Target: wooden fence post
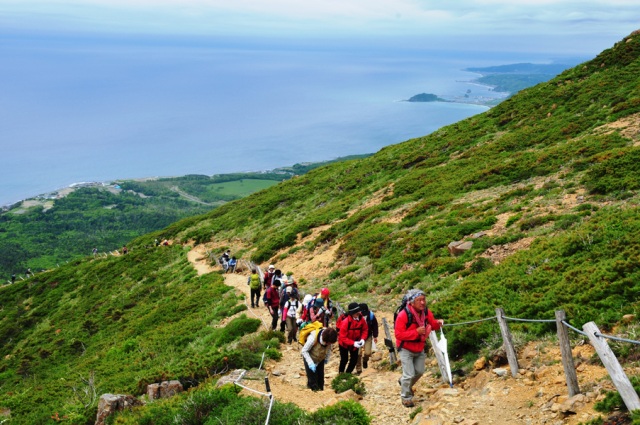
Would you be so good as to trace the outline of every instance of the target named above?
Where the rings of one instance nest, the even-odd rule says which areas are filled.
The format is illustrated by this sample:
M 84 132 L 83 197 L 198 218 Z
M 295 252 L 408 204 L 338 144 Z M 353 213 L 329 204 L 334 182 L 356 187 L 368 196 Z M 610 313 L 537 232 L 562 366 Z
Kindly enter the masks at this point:
M 431 331 L 429 334 L 429 339 L 431 343 L 442 377 L 443 382 L 449 385 L 453 384 L 448 381 L 448 373 L 446 367 L 444 356 L 441 350 L 438 346 L 438 341 L 437 336 L 435 331 Z
M 604 338 L 595 335 L 600 332 L 594 322 L 590 322 L 583 325 L 583 329 L 587 335 L 609 374 L 615 386 L 629 411 L 640 409 L 640 399 L 637 394 L 617 359 Z
M 500 328 L 504 346 L 508 361 L 509 365 L 510 365 L 511 373 L 514 378 L 518 375 L 519 367 L 515 350 L 511 334 L 507 323 L 504 317 L 504 310 L 501 308 L 496 308 L 496 312 L 497 318 Z
M 580 393 L 577 376 L 573 359 L 571 346 L 567 330 L 565 326 L 562 322 L 566 319 L 566 315 L 563 309 L 555 312 L 557 331 L 561 352 L 562 360 L 569 396 L 570 397 Z
M 397 362 L 397 355 L 395 347 L 389 328 L 386 318 L 382 318 L 383 326 L 385 333 L 385 344 L 389 350 L 390 363 L 393 367 Z

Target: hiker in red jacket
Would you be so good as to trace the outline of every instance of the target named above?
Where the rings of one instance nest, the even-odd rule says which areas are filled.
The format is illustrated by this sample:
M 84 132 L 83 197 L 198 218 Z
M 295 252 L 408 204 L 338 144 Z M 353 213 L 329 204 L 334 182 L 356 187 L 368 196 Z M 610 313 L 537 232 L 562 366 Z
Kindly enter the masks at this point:
M 268 287 L 265 293 L 266 305 L 272 318 L 271 330 L 276 330 L 279 316 L 280 308 L 280 298 L 279 291 L 280 283 L 277 279 L 272 285 Z
M 340 354 L 339 373 L 344 373 L 346 368 L 346 373 L 352 373 L 356 365 L 358 357 L 358 350 L 364 346 L 368 333 L 367 321 L 362 317 L 359 304 L 354 302 L 349 304 L 346 316 L 340 321 L 338 331 L 339 352 Z
M 265 290 L 272 285 L 272 282 L 275 275 L 275 266 L 273 265 L 269 265 L 268 270 L 264 272 L 263 282 L 263 286 Z
M 412 289 L 405 295 L 406 306 L 400 310 L 396 318 L 394 328 L 398 354 L 402 364 L 402 376 L 398 381 L 401 387 L 401 394 L 402 404 L 406 407 L 413 407 L 413 386 L 425 372 L 425 343 L 431 330 L 439 330 L 443 324 L 443 320 L 436 320 L 431 312 L 426 308 L 426 298 L 423 291 L 416 289 Z

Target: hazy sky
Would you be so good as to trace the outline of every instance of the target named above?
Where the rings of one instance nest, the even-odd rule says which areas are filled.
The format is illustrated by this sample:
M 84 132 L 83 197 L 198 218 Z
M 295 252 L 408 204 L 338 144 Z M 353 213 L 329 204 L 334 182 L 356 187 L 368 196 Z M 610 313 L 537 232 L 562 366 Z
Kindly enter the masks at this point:
M 538 44 L 561 49 L 565 44 L 586 52 L 598 52 L 640 27 L 640 1 L 635 0 L 357 0 L 0 0 L 0 27 L 7 31 L 68 31 L 83 30 L 124 33 L 205 35 L 320 38 L 369 37 L 458 39 L 481 42 L 500 36 L 527 43 L 537 39 Z

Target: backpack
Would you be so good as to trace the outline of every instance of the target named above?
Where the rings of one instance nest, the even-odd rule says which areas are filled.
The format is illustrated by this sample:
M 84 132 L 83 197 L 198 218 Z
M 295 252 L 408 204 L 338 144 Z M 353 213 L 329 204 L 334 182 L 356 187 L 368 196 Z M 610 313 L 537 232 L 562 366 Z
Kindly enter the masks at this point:
M 411 324 L 413 320 L 413 316 L 408 307 L 407 306 L 407 299 L 405 295 L 402 299 L 401 303 L 396 309 L 394 312 L 393 320 L 394 326 L 395 329 L 396 320 L 399 313 L 403 310 L 405 310 L 407 315 L 407 322 L 406 327 L 408 328 Z
M 348 315 L 346 312 L 343 312 L 336 320 L 336 329 L 339 331 L 342 321 L 346 319 Z
M 323 329 L 323 324 L 317 321 L 309 323 L 309 322 L 301 324 L 298 337 L 298 341 L 302 346 L 306 343 L 308 335 L 313 331 Z

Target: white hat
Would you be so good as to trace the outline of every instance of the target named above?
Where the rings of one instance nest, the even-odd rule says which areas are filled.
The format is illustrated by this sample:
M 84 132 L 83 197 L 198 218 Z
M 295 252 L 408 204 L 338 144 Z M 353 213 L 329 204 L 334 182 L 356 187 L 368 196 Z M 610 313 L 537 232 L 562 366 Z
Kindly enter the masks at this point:
M 275 267 L 272 263 L 271 265 L 269 265 L 268 269 L 275 269 Z

